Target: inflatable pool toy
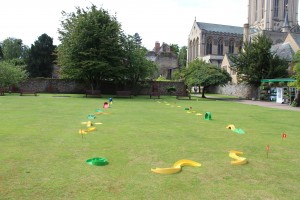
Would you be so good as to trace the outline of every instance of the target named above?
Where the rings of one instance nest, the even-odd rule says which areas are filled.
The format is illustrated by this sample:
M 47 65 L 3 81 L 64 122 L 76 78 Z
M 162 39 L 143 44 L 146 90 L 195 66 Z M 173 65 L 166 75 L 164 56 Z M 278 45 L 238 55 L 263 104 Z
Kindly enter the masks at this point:
M 104 166 L 110 163 L 108 161 L 106 158 L 92 158 L 87 160 L 86 159 L 86 163 L 90 164 L 91 165 L 100 166 Z
M 104 102 L 103 108 L 107 109 L 108 107 L 109 109 L 109 104 L 106 102 Z
M 248 162 L 246 158 L 238 156 L 243 154 L 243 152 L 232 150 L 230 151 L 229 152 L 229 157 L 233 158 L 234 159 L 236 160 L 231 161 L 231 164 L 234 165 L 242 165 L 247 163 Z
M 87 134 L 87 131 L 82 129 L 79 129 L 79 134 L 84 135 L 82 134 Z
M 199 163 L 191 160 L 183 159 L 178 161 L 173 164 L 173 167 L 169 168 L 159 168 L 151 169 L 152 172 L 160 174 L 174 174 L 180 172 L 183 166 L 190 166 L 199 167 L 202 165 Z
M 96 127 L 91 127 L 87 129 L 88 130 L 79 129 L 79 134 L 84 135 L 82 134 L 87 134 L 89 132 L 95 131 L 96 129 Z
M 239 128 L 237 128 L 233 125 L 231 124 L 226 127 L 226 128 L 231 130 L 239 134 L 245 134 L 245 131 Z
M 204 118 L 206 120 L 212 120 L 212 117 L 210 112 L 206 112 Z
M 95 119 L 97 117 L 95 115 L 89 114 L 87 118 L 90 119 Z
M 93 123 L 90 121 L 86 121 L 88 122 L 81 122 L 81 124 L 86 124 L 87 127 L 90 127 L 95 125 L 96 124 L 103 124 L 99 122 Z

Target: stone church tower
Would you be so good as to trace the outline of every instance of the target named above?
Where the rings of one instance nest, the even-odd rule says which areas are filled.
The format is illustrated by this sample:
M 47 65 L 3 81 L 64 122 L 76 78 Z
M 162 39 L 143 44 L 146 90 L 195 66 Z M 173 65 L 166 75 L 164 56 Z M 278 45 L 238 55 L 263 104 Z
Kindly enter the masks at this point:
M 259 31 L 268 30 L 266 31 L 285 32 L 283 29 L 286 25 L 292 32 L 296 32 L 296 27 L 298 27 L 298 0 L 249 0 L 248 11 L 248 22 L 250 29 L 255 29 Z
M 251 41 L 251 37 L 262 33 L 269 36 L 272 40 L 274 44 L 282 43 L 285 39 L 289 33 L 300 33 L 298 22 L 298 6 L 299 0 L 249 0 L 248 9 L 248 24 L 244 24 L 244 28 L 249 28 L 248 30 L 244 30 L 244 41 Z

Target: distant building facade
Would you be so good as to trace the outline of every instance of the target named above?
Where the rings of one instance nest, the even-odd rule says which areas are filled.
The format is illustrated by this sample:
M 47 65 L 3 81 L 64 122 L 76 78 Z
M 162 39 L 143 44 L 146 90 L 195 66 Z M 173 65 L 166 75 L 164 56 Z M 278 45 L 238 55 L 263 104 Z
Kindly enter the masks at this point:
M 156 77 L 162 76 L 166 78 L 167 79 L 171 79 L 173 71 L 178 68 L 178 58 L 176 54 L 172 52 L 170 47 L 168 44 L 164 43 L 163 42 L 161 46 L 159 42 L 155 42 L 155 45 L 152 51 L 148 51 L 148 52 L 146 56 L 147 59 L 153 61 L 158 67 L 158 72 L 156 75 Z

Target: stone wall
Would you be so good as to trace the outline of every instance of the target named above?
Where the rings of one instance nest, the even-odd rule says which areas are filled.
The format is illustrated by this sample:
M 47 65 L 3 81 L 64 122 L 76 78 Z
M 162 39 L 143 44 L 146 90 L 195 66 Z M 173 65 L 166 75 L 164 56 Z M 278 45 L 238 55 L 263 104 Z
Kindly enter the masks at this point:
M 85 90 L 91 88 L 89 86 L 83 83 L 78 82 L 70 80 L 60 79 L 38 78 L 32 78 L 20 84 L 16 87 L 14 89 L 15 92 L 20 89 L 29 90 L 34 90 L 41 93 L 81 93 L 85 93 Z M 99 89 L 101 90 L 103 94 L 115 94 L 117 90 L 131 90 L 133 94 L 138 95 L 149 95 L 152 90 L 157 90 L 163 95 L 168 95 L 167 88 L 171 87 L 175 87 L 177 91 L 181 93 L 185 91 L 187 86 L 182 82 L 157 81 L 149 82 L 143 82 L 138 86 L 134 88 L 128 86 L 122 85 L 117 85 L 112 82 L 108 81 L 102 81 Z
M 209 92 L 221 94 L 235 96 L 243 98 L 250 99 L 254 98 L 257 99 L 258 97 L 258 88 L 256 88 L 252 86 L 244 84 L 226 84 L 228 85 L 213 87 L 209 88 Z

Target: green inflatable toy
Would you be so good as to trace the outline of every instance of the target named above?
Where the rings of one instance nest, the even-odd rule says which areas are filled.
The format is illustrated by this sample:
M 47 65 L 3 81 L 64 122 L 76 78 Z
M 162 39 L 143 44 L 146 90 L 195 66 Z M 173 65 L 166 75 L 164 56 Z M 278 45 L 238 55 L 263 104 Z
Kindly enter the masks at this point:
M 91 165 L 100 166 L 104 166 L 108 164 L 109 163 L 107 159 L 105 158 L 93 158 L 86 160 L 87 163 Z
M 90 119 L 95 119 L 97 117 L 94 115 L 89 114 L 87 118 Z
M 204 118 L 206 120 L 212 120 L 212 117 L 210 112 L 206 112 Z

